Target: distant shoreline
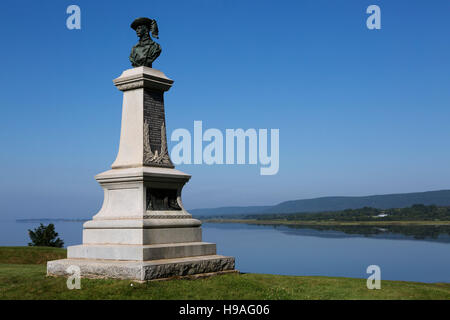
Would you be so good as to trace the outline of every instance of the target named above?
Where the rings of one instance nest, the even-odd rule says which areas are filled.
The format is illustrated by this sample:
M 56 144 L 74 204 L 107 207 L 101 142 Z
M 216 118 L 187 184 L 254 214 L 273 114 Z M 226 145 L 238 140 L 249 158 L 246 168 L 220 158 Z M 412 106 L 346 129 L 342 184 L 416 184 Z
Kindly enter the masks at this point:
M 414 226 L 450 225 L 450 221 L 439 220 L 414 220 L 392 221 L 388 220 L 370 221 L 338 221 L 302 220 L 268 220 L 246 219 L 227 219 L 207 218 L 205 219 L 201 219 L 202 222 L 207 223 L 237 223 L 259 225 L 295 225 L 338 226 L 377 226 L 384 225 L 386 226 L 391 225 Z M 42 222 L 85 222 L 91 219 L 68 219 L 58 218 L 54 219 L 48 218 L 43 218 L 41 219 L 17 219 L 14 221 L 19 223 Z
M 72 219 L 58 218 L 53 219 L 51 218 L 40 218 L 38 219 L 16 219 L 15 222 L 23 223 L 34 222 L 85 222 L 89 220 L 91 219 L 86 219 L 76 218 Z
M 431 221 L 427 220 L 419 221 L 298 221 L 276 220 L 267 220 L 245 219 L 205 219 L 201 222 L 212 223 L 238 223 L 258 225 L 306 225 L 341 226 L 358 226 L 365 225 L 369 226 L 392 225 L 399 225 L 408 226 L 415 225 L 419 226 L 446 225 L 450 225 L 450 221 Z

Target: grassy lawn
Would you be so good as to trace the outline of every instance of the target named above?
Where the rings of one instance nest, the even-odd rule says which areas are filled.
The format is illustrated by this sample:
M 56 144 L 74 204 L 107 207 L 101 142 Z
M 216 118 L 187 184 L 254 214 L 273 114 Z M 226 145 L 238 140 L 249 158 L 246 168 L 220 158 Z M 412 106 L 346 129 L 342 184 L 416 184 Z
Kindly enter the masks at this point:
M 283 276 L 260 274 L 232 274 L 194 280 L 177 280 L 140 283 L 124 280 L 81 279 L 81 290 L 67 290 L 65 278 L 46 277 L 46 267 L 42 260 L 41 254 L 52 259 L 66 255 L 64 249 L 41 248 L 0 247 L 0 299 L 450 299 L 450 284 L 431 284 L 395 281 L 382 281 L 382 290 L 367 290 L 365 279 L 322 277 Z
M 0 247 L 0 264 L 46 264 L 47 261 L 52 260 L 62 259 L 66 258 L 66 249 L 47 247 Z

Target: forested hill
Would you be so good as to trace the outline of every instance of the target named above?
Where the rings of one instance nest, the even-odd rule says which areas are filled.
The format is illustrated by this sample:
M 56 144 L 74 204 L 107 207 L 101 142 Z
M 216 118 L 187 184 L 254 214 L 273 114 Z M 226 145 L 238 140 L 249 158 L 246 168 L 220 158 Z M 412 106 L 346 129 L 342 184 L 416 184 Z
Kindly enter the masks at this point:
M 226 207 L 206 209 L 197 209 L 189 210 L 189 212 L 196 216 L 214 216 L 234 214 L 296 213 L 308 213 L 330 211 L 339 211 L 349 209 L 357 209 L 365 207 L 370 207 L 379 209 L 400 208 L 409 207 L 416 204 L 443 206 L 450 206 L 450 190 L 435 191 L 412 193 L 379 195 L 355 197 L 346 197 L 342 196 L 336 197 L 325 197 L 310 199 L 286 201 L 273 206 Z

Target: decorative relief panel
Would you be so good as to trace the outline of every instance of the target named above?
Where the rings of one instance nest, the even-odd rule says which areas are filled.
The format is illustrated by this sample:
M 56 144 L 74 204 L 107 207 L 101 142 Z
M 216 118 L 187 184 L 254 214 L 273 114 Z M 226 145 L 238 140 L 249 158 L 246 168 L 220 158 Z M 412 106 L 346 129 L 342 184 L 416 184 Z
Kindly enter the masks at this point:
M 182 210 L 178 202 L 177 190 L 173 189 L 165 189 L 147 188 L 146 193 L 146 209 L 148 210 L 161 211 L 165 211 Z

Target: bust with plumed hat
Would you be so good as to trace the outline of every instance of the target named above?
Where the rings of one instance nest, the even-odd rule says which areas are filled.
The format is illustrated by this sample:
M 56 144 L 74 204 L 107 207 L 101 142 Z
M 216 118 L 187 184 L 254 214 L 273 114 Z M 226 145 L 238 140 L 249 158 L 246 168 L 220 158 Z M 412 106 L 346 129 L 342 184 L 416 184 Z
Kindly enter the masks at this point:
M 131 25 L 131 28 L 135 30 L 137 35 L 140 39 L 138 43 L 133 47 L 129 58 L 132 65 L 134 67 L 146 66 L 151 68 L 152 64 L 161 53 L 161 48 L 159 44 L 152 40 L 150 34 L 151 32 L 152 36 L 158 39 L 158 27 L 155 20 L 143 17 L 134 20 Z

